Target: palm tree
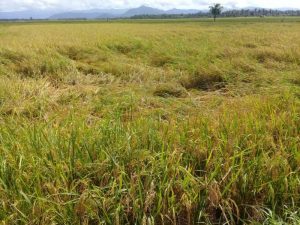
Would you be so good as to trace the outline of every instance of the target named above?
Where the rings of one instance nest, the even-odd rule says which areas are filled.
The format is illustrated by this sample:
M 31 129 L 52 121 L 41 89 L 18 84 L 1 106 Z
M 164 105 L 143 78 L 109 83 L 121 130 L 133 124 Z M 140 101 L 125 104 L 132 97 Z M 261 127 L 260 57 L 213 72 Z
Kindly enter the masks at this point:
M 209 7 L 210 8 L 210 12 L 213 16 L 215 22 L 217 17 L 219 15 L 220 15 L 223 9 L 223 6 L 221 4 L 217 3 L 218 4 L 215 4 Z

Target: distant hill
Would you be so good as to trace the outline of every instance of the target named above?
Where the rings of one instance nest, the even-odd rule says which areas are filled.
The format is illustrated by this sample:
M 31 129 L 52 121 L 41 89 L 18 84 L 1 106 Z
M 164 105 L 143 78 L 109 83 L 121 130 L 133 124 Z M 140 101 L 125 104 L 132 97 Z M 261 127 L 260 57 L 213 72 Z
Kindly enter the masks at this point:
M 127 11 L 126 9 L 93 9 L 91 10 L 86 10 L 65 12 L 61 13 L 55 14 L 49 17 L 49 19 L 68 19 L 83 18 L 88 19 L 107 18 L 112 18 L 119 17 Z
M 5 12 L 0 12 L 0 19 L 31 19 L 29 18 L 38 19 L 54 19 L 52 20 L 59 19 L 90 19 L 113 18 L 119 18 L 117 17 L 128 18 L 133 16 L 144 15 L 160 15 L 167 14 L 165 15 L 178 14 L 191 14 L 198 13 L 200 10 L 190 9 L 179 9 L 163 10 L 155 8 L 145 6 L 141 6 L 141 7 L 129 9 L 101 9 L 81 10 L 77 10 L 66 12 L 51 10 L 29 10 L 25 11 Z
M 31 19 L 29 18 L 38 19 L 44 19 L 48 18 L 54 14 L 59 12 L 56 10 L 25 10 L 27 11 L 22 11 L 4 12 L 0 12 L 0 19 Z
M 191 9 L 186 9 L 188 10 L 183 9 L 179 9 L 163 10 L 155 8 L 144 6 L 142 6 L 140 7 L 128 10 L 124 15 L 121 16 L 125 17 L 129 17 L 143 15 L 160 15 L 181 14 L 194 14 L 199 12 L 199 10 Z
M 175 14 L 173 15 L 180 14 L 195 14 L 200 12 L 200 10 L 190 9 L 175 9 L 177 8 L 165 11 L 166 14 Z
M 183 10 L 179 9 L 163 10 L 159 9 L 145 6 L 140 7 L 127 10 L 121 9 L 98 9 L 81 11 L 77 11 L 65 12 L 53 15 L 48 18 L 51 19 L 73 19 L 77 18 L 77 19 L 81 18 L 90 19 L 113 18 L 121 17 L 124 18 L 128 18 L 133 16 L 144 15 L 153 15 L 174 14 L 191 14 L 199 12 L 199 10 Z
M 141 7 L 130 9 L 124 14 L 123 13 L 122 17 L 130 17 L 138 15 L 158 15 L 166 13 L 164 12 L 166 11 L 155 8 L 145 6 L 141 6 Z

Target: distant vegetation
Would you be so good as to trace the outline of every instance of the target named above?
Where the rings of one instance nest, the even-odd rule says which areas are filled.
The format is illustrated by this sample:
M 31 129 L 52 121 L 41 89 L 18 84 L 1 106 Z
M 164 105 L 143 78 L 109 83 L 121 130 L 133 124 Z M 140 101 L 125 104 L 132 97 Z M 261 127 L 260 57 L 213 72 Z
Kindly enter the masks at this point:
M 290 16 L 300 16 L 300 10 L 282 10 L 262 9 L 243 9 L 239 10 L 225 10 L 218 16 L 223 17 L 258 17 L 271 16 L 275 17 Z M 175 18 L 173 19 L 180 18 L 198 18 L 211 17 L 213 16 L 211 12 L 198 12 L 200 13 L 190 14 L 173 14 L 151 15 L 139 15 L 131 17 L 133 19 L 168 19 Z
M 111 23 L 94 21 L 37 23 L 0 23 L 0 224 L 83 224 L 111 224 L 115 225 L 136 224 L 146 225 L 163 224 L 169 225 L 220 224 L 237 225 L 241 224 L 300 225 L 300 95 L 300 33 L 299 18 L 290 18 L 279 23 L 277 19 L 269 18 L 266 24 L 264 20 L 226 19 L 220 18 L 216 24 L 205 20 L 158 20 L 152 21 L 124 20 Z

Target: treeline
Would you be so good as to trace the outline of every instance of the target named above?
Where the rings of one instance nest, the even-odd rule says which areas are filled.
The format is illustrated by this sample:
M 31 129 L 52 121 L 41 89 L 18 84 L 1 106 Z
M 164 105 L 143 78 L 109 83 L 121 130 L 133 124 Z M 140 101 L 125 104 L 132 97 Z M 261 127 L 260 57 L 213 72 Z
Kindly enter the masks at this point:
M 221 13 L 220 17 L 256 17 L 275 16 L 300 16 L 300 10 L 282 10 L 262 9 L 243 9 L 239 10 L 228 10 Z M 132 16 L 131 19 L 164 19 L 189 18 L 210 17 L 212 16 L 210 12 L 198 12 L 200 13 L 192 14 L 172 14 L 150 15 L 140 15 Z
M 271 16 L 300 16 L 300 10 L 284 10 L 286 11 L 281 10 L 263 9 L 252 9 L 254 10 L 247 9 L 244 9 L 240 10 L 233 10 L 225 11 L 220 15 L 223 17 L 250 17 Z

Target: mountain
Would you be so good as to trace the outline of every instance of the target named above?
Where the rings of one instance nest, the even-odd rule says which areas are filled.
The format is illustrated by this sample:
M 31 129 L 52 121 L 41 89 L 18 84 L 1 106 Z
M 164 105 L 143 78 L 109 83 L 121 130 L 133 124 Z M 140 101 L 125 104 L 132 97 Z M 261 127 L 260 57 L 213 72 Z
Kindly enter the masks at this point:
M 140 15 L 160 15 L 166 13 L 164 12 L 166 11 L 155 8 L 145 6 L 141 6 L 141 7 L 130 9 L 124 14 L 123 13 L 122 17 L 130 17 Z
M 141 6 L 141 7 L 129 9 L 130 10 L 122 9 L 96 9 L 90 10 L 74 11 L 66 12 L 55 14 L 49 17 L 49 19 L 84 19 L 82 18 L 89 19 L 114 18 L 128 18 L 133 16 L 142 15 L 152 15 L 173 14 L 190 14 L 197 13 L 200 11 L 191 9 L 185 10 L 179 9 L 163 10 L 159 9 L 145 6 Z
M 165 14 L 175 15 L 178 14 L 195 14 L 200 12 L 200 10 L 190 9 L 175 9 L 177 8 L 165 11 Z
M 107 18 L 112 18 L 119 17 L 127 11 L 126 9 L 94 9 L 90 10 L 81 10 L 66 12 L 55 14 L 49 17 L 49 19 L 76 19 L 81 18 L 88 19 Z

